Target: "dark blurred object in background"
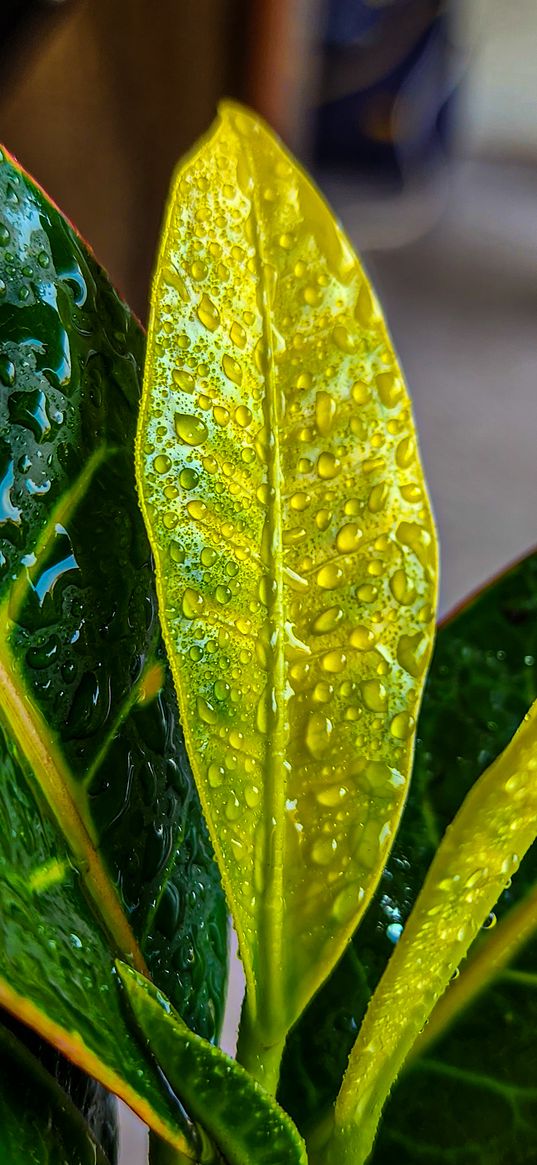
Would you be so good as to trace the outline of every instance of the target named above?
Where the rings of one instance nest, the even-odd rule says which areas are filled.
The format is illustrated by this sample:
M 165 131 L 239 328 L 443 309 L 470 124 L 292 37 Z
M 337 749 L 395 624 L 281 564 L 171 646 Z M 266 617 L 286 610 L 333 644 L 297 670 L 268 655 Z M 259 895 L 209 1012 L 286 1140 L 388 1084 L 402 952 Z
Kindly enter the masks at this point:
M 409 171 L 430 167 L 448 150 L 452 117 L 451 21 L 453 16 L 452 4 L 439 0 L 329 0 L 326 11 L 315 146 L 315 158 L 318 164 L 358 170 L 370 179 L 402 183 Z

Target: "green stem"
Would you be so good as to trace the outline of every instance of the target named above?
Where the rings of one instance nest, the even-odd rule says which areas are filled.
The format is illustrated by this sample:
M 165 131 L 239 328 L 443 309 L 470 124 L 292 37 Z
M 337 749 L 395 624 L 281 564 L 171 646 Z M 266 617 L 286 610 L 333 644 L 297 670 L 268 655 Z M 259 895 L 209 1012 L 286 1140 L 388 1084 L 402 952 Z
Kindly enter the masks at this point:
M 236 1059 L 262 1087 L 271 1095 L 275 1096 L 279 1079 L 281 1061 L 285 1044 L 286 1036 L 271 1043 L 266 1040 L 252 1016 L 246 999 L 242 1010 L 239 1033 Z

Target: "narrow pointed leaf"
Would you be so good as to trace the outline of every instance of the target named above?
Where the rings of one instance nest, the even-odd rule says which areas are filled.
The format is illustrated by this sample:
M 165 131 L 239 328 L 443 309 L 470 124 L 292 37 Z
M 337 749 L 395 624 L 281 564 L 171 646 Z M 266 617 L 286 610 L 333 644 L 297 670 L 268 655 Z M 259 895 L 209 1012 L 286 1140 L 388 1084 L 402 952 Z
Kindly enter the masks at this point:
M 508 747 L 472 788 L 440 845 L 404 931 L 371 1002 L 351 1056 L 336 1105 L 335 1130 L 325 1158 L 329 1162 L 361 1164 L 369 1157 L 383 1104 L 409 1052 L 478 931 L 537 834 L 537 705 L 533 705 Z
M 373 891 L 401 813 L 412 751 L 413 725 L 432 635 L 435 594 L 435 540 L 406 392 L 380 313 L 360 264 L 325 203 L 280 144 L 258 120 L 235 106 L 225 105 L 214 128 L 176 174 L 154 285 L 137 459 L 141 499 L 155 555 L 163 624 L 187 734 L 187 744 L 238 932 L 247 981 L 250 1025 L 265 1046 L 280 1040 L 342 950 Z
M 56 1165 L 109 1165 L 108 1160 L 91 1135 L 88 1127 L 73 1104 L 55 1081 L 13 1035 L 0 1024 L 0 1159 L 3 1165 Z
M 374 899 L 347 953 L 291 1034 L 284 1059 L 278 1099 L 308 1137 L 335 1100 L 354 1041 L 374 989 L 399 938 L 443 834 L 475 780 L 510 741 L 529 704 L 537 698 L 537 555 L 531 554 L 492 582 L 440 627 L 420 713 L 412 784 L 401 827 Z M 373 1159 L 384 1165 L 415 1165 L 415 1161 L 441 1162 L 444 1152 L 466 1165 L 471 1151 L 480 1164 L 502 1165 L 505 1160 L 521 1165 L 527 1160 L 528 1140 L 537 1135 L 537 1123 L 529 1121 L 525 1089 L 537 1088 L 537 1061 L 532 1050 L 537 1022 L 537 996 L 531 983 L 537 957 L 535 937 L 522 950 L 512 951 L 509 963 L 490 985 L 483 973 L 479 997 L 461 1010 L 449 1033 L 407 1062 L 384 1113 Z M 510 927 L 519 903 L 526 916 L 537 877 L 537 849 L 534 845 L 496 906 L 497 927 L 484 930 L 473 945 L 470 957 L 434 1012 L 425 1032 L 435 1030 L 438 1012 L 463 985 L 476 957 L 486 956 L 487 966 L 499 938 L 503 944 L 503 921 Z M 525 1122 L 517 1120 L 518 1100 L 525 1106 Z M 519 937 L 527 936 L 519 921 L 516 927 Z
M 118 963 L 118 970 L 138 1025 L 156 1060 L 174 1090 L 221 1151 L 228 1165 L 307 1165 L 305 1146 L 293 1123 L 276 1102 L 243 1068 L 218 1049 L 190 1031 L 165 997 L 143 977 L 125 964 Z

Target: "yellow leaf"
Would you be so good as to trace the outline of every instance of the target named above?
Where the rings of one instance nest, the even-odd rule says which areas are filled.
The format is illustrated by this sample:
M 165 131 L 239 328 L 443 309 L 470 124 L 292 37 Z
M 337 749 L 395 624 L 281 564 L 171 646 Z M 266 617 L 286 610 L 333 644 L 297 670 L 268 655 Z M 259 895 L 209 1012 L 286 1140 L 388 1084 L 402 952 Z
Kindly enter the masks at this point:
M 247 982 L 247 1025 L 250 1045 L 277 1046 L 340 955 L 378 881 L 404 802 L 413 746 L 414 723 L 433 633 L 436 589 L 436 543 L 406 390 L 377 302 L 351 246 L 315 187 L 262 122 L 240 107 L 226 103 L 210 133 L 178 169 L 172 190 L 153 290 L 144 391 L 137 444 L 137 469 L 141 501 L 155 554 L 162 618 L 189 751 L 238 934 Z

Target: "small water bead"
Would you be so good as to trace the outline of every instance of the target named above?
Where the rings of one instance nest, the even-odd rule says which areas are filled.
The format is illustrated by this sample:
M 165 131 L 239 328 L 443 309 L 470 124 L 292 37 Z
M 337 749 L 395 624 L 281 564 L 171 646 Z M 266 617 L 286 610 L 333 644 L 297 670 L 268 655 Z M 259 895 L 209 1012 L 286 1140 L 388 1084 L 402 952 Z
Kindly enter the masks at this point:
M 195 260 L 192 264 L 190 268 L 191 274 L 193 278 L 197 281 L 201 281 L 206 278 L 207 272 L 207 267 L 203 262 L 199 260 Z
M 164 495 L 167 500 L 171 501 L 176 499 L 179 492 L 177 487 L 172 483 L 168 483 L 164 488 Z
M 311 857 L 315 864 L 324 866 L 330 864 L 334 858 L 337 850 L 337 840 L 334 838 L 323 838 L 316 839 L 311 849 Z
M 216 681 L 213 687 L 214 696 L 219 701 L 225 701 L 229 695 L 230 687 L 226 681 L 220 679 Z
M 218 425 L 222 427 L 226 426 L 229 420 L 230 416 L 228 409 L 222 406 L 215 406 L 213 409 L 213 416 L 215 421 Z
M 358 598 L 361 602 L 370 603 L 376 599 L 378 595 L 378 589 L 371 584 L 366 583 L 358 587 L 356 593 Z
M 318 572 L 316 578 L 318 585 L 324 589 L 335 589 L 340 583 L 343 577 L 343 573 L 340 566 L 335 562 L 328 562 Z
M 12 360 L 7 355 L 3 354 L 0 357 L 0 382 L 7 387 L 14 387 L 16 376 L 16 369 Z
M 247 785 L 244 792 L 245 801 L 248 807 L 253 809 L 258 805 L 260 798 L 260 790 L 258 786 L 254 785 Z
M 290 499 L 290 504 L 291 508 L 298 512 L 302 512 L 311 504 L 311 496 L 304 492 L 299 492 L 292 495 Z
M 213 705 L 211 704 L 205 699 L 199 696 L 196 702 L 197 713 L 203 722 L 209 725 L 215 725 L 218 721 L 218 715 Z
M 164 514 L 163 519 L 163 524 L 165 528 L 169 531 L 174 529 L 177 524 L 178 520 L 178 515 L 171 511 L 169 511 Z
M 399 940 L 403 932 L 403 924 L 396 922 L 392 922 L 387 926 L 386 931 L 386 937 L 395 945 Z
M 208 781 L 211 788 L 220 788 L 224 782 L 226 775 L 225 769 L 221 766 L 214 763 L 208 766 L 207 775 Z
M 428 643 L 427 639 L 419 632 L 413 635 L 404 635 L 400 637 L 397 648 L 397 658 L 399 663 L 412 677 L 416 678 L 420 676 L 424 670 L 427 661 Z
M 315 414 L 317 429 L 322 436 L 327 436 L 331 431 L 336 414 L 337 409 L 336 402 L 330 393 L 323 391 L 316 392 Z
M 177 564 L 182 564 L 185 559 L 185 554 L 184 550 L 182 546 L 176 542 L 172 542 L 170 545 L 170 551 L 169 549 L 170 556 L 173 562 Z
M 208 429 L 202 419 L 192 414 L 176 413 L 174 419 L 174 425 L 177 436 L 183 443 L 193 446 L 202 445 L 208 437 Z
M 403 394 L 403 387 L 402 382 L 397 373 L 391 372 L 377 373 L 376 383 L 380 399 L 383 405 L 387 408 L 394 408 L 399 402 Z
M 423 492 L 420 486 L 416 483 L 409 483 L 401 488 L 401 495 L 406 502 L 410 504 L 420 504 L 423 500 Z
M 216 330 L 220 323 L 220 316 L 217 308 L 207 295 L 203 294 L 198 307 L 197 312 L 198 317 L 203 326 L 207 328 L 211 332 Z
M 344 505 L 344 512 L 346 516 L 354 516 L 358 515 L 361 511 L 361 504 L 358 498 L 351 498 L 347 499 Z
M 215 474 L 218 470 L 218 464 L 215 458 L 211 456 L 204 458 L 202 464 L 205 471 L 210 474 Z
M 316 467 L 319 477 L 326 480 L 334 478 L 339 474 L 341 467 L 339 460 L 331 452 L 322 452 L 318 458 Z
M 193 376 L 184 370 L 176 369 L 172 372 L 172 380 L 176 387 L 185 392 L 190 394 L 194 391 L 195 385 L 195 380 Z
M 348 788 L 337 784 L 332 784 L 319 789 L 316 793 L 316 799 L 318 803 L 324 807 L 334 808 L 342 803 L 344 799 L 348 794 Z
M 328 633 L 334 630 L 343 619 L 343 613 L 342 609 L 336 606 L 327 608 L 317 615 L 312 624 L 312 630 L 314 634 L 319 635 Z
M 322 656 L 321 665 L 325 671 L 336 674 L 344 670 L 346 666 L 346 655 L 341 651 L 333 650 Z
M 197 402 L 198 406 L 205 411 L 208 411 L 212 406 L 212 399 L 207 395 L 203 393 L 198 395 Z
M 199 616 L 203 610 L 204 606 L 204 600 L 202 595 L 194 589 L 189 587 L 184 591 L 182 602 L 182 609 L 184 616 L 188 619 L 193 619 Z
M 158 454 L 153 461 L 153 466 L 157 473 L 164 474 L 170 470 L 172 463 L 170 457 L 165 454 Z
M 373 632 L 368 628 L 363 625 L 358 625 L 351 632 L 349 640 L 351 646 L 359 651 L 371 651 L 376 642 L 376 638 Z
M 227 378 L 240 387 L 242 383 L 243 373 L 241 365 L 232 357 L 226 354 L 222 357 L 222 368 Z
M 313 700 L 317 703 L 325 703 L 329 702 L 333 694 L 333 688 L 329 683 L 322 681 L 316 684 L 312 692 Z
M 193 644 L 189 651 L 189 656 L 193 662 L 198 662 L 202 659 L 203 655 L 203 651 L 202 647 L 198 644 Z
M 10 240 L 10 233 L 8 229 L 4 224 L 0 224 L 0 246 L 6 246 Z
M 362 531 L 358 524 L 354 523 L 346 523 L 338 532 L 336 538 L 336 547 L 341 554 L 352 553 L 358 548 L 363 535 Z
M 318 529 L 322 532 L 326 531 L 328 528 L 332 519 L 332 515 L 331 511 L 325 508 L 321 508 L 315 515 L 315 522 Z
M 375 306 L 372 294 L 365 281 L 358 295 L 354 313 L 358 323 L 365 327 L 370 326 L 376 313 Z
M 435 554 L 434 547 L 429 531 L 416 523 L 402 522 L 397 529 L 396 536 L 399 542 L 408 547 L 413 551 L 420 562 L 426 567 L 432 567 L 435 561 Z
M 235 411 L 234 416 L 237 423 L 243 428 L 247 428 L 250 424 L 252 420 L 252 412 L 246 405 L 239 405 Z
M 341 890 L 335 899 L 332 909 L 332 917 L 338 922 L 342 924 L 350 921 L 356 913 L 361 902 L 364 896 L 364 891 L 362 887 L 358 887 L 353 884 L 348 886 Z
M 363 681 L 360 687 L 361 695 L 365 706 L 368 710 L 376 712 L 381 712 L 386 709 L 388 701 L 388 694 L 385 686 L 381 680 L 373 679 Z
M 188 513 L 193 519 L 198 520 L 204 519 L 208 513 L 206 504 L 198 499 L 188 502 L 186 509 Z
M 488 915 L 483 924 L 483 929 L 489 930 L 493 928 L 496 924 L 497 918 L 493 911 Z
M 389 491 L 388 486 L 384 483 L 377 483 L 372 489 L 368 498 L 368 508 L 371 513 L 380 513 L 384 508 L 388 499 Z
M 313 757 L 319 758 L 326 752 L 329 747 L 333 726 L 331 720 L 321 712 L 315 712 L 310 715 L 307 725 L 305 741 L 308 749 Z
M 369 562 L 367 568 L 368 574 L 374 577 L 378 578 L 382 576 L 385 572 L 385 568 L 384 563 L 376 559 Z
M 393 575 L 390 579 L 390 588 L 395 600 L 404 606 L 414 601 L 416 594 L 415 590 L 411 584 L 404 569 L 400 568 Z
M 321 295 L 320 294 L 319 288 L 309 284 L 303 291 L 303 298 L 305 303 L 310 306 L 317 306 L 319 303 Z
M 413 733 L 415 725 L 414 717 L 410 713 L 402 712 L 394 716 L 390 725 L 390 733 L 398 740 L 404 741 L 408 739 Z
M 376 456 L 378 457 L 369 458 L 365 459 L 362 464 L 362 471 L 367 476 L 382 471 L 385 466 L 384 458 Z

